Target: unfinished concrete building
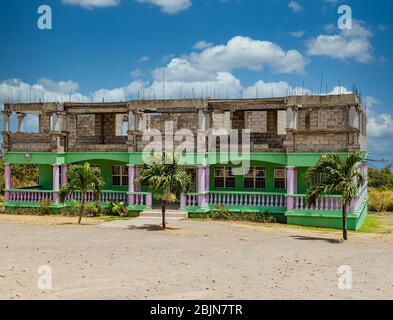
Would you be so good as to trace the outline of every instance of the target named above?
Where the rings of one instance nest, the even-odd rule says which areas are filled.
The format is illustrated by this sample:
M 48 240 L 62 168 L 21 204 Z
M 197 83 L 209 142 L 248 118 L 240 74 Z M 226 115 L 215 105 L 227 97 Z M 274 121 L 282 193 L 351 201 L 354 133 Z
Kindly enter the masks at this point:
M 171 100 L 145 100 L 114 103 L 38 103 L 6 104 L 3 112 L 4 126 L 3 136 L 6 167 L 6 207 L 39 206 L 41 198 L 51 200 L 54 206 L 60 206 L 57 193 L 61 185 L 67 183 L 67 167 L 72 164 L 87 162 L 100 167 L 106 190 L 100 199 L 104 205 L 109 201 L 121 201 L 126 202 L 130 211 L 140 211 L 153 205 L 152 189 L 133 184 L 143 165 L 142 156 L 144 149 L 150 142 L 143 138 L 144 134 L 153 128 L 164 132 L 168 123 L 172 123 L 174 132 L 185 129 L 194 134 L 189 153 L 196 154 L 192 163 L 185 163 L 184 168 L 192 175 L 194 192 L 182 195 L 179 205 L 191 214 L 203 214 L 220 204 L 231 210 L 242 211 L 269 212 L 289 223 L 334 227 L 340 225 L 340 197 L 333 196 L 322 199 L 312 209 L 305 205 L 305 193 L 310 183 L 302 178 L 305 171 L 316 162 L 323 153 L 334 152 L 345 154 L 354 151 L 366 151 L 366 114 L 355 94 L 320 96 L 295 96 L 283 98 L 239 100 L 197 99 Z M 198 133 L 221 135 L 231 129 L 250 130 L 249 141 L 244 141 L 239 137 L 240 146 L 246 142 L 251 162 L 251 170 L 245 175 L 234 175 L 231 169 L 233 164 L 221 161 L 221 157 L 208 157 L 212 151 L 206 138 L 198 138 Z M 39 165 L 40 183 L 37 187 L 15 189 L 10 185 L 12 164 L 23 164 L 27 163 Z M 358 229 L 367 213 L 367 188 L 363 188 L 350 208 L 349 225 L 351 229 Z M 36 118 L 37 127 L 31 131 L 31 120 L 27 127 L 24 123 L 30 113 Z M 16 117 L 17 128 L 10 130 L 10 117 Z M 221 139 L 214 148 L 222 153 Z M 206 150 L 201 154 L 198 144 L 206 145 Z M 184 141 L 174 141 L 174 148 Z

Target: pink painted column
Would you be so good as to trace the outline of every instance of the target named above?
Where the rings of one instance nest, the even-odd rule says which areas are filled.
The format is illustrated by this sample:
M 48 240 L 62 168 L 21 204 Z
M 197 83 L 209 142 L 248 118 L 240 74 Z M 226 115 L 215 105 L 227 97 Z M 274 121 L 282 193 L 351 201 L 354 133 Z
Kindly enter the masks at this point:
M 11 175 L 12 171 L 11 164 L 6 163 L 4 168 L 5 182 L 5 188 L 6 190 L 11 189 Z M 5 194 L 5 202 L 9 201 L 9 191 L 6 191 Z
M 200 166 L 197 168 L 198 184 L 198 188 L 197 192 L 200 193 L 204 193 L 207 191 L 206 188 L 206 184 L 207 176 L 206 178 L 207 172 L 207 166 Z M 206 202 L 207 197 L 205 193 L 204 195 L 198 195 L 198 206 L 201 207 L 206 206 L 207 204 L 207 200 Z
M 131 164 L 129 164 L 127 165 L 128 169 L 128 192 L 135 192 L 135 186 L 134 182 L 136 175 L 136 166 Z M 135 203 L 135 195 L 129 194 L 128 197 L 128 205 L 134 205 Z
M 64 185 L 68 183 L 68 178 L 67 174 L 68 172 L 68 168 L 67 164 L 62 164 L 61 167 L 61 185 Z
M 152 207 L 152 193 L 148 193 L 146 196 L 146 204 L 148 207 Z
M 135 167 L 135 179 L 139 177 L 140 172 L 140 168 L 136 166 Z M 141 192 L 141 186 L 140 184 L 136 184 L 135 186 L 134 184 L 134 188 L 135 192 Z
M 181 194 L 180 203 L 181 208 L 186 207 L 187 205 L 187 196 L 185 194 Z
M 294 196 L 293 196 L 296 192 L 296 167 L 292 166 L 288 166 L 287 168 L 286 166 L 287 178 L 287 182 L 286 180 L 287 188 L 287 209 L 290 210 L 294 209 Z
M 54 203 L 58 203 L 59 202 L 59 198 L 58 193 L 60 186 L 60 176 L 59 178 L 60 170 L 59 172 L 60 167 L 58 164 L 54 164 L 53 166 L 52 164 L 53 181 L 52 188 L 54 192 L 53 195 L 53 199 L 52 199 Z

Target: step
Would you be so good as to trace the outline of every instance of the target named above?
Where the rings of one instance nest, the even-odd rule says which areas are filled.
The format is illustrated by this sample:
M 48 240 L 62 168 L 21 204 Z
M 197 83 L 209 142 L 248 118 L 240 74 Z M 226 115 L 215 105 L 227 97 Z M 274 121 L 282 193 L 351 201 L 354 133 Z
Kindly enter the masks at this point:
M 161 209 L 147 209 L 140 213 L 140 217 L 162 217 L 162 213 Z M 185 211 L 177 210 L 166 210 L 165 216 L 171 218 L 171 217 L 176 218 L 186 218 L 189 216 L 188 215 Z

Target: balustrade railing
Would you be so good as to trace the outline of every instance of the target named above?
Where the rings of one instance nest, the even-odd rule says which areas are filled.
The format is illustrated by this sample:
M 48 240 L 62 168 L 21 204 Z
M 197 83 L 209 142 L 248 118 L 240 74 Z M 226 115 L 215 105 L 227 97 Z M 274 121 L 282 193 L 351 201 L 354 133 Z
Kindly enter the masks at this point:
M 147 192 L 135 192 L 129 193 L 125 191 L 110 191 L 106 190 L 101 192 L 99 199 L 99 202 L 123 202 L 131 205 L 148 206 L 152 206 L 152 194 Z M 10 189 L 6 191 L 7 201 L 34 202 L 39 202 L 43 200 L 47 200 L 55 202 L 58 200 L 58 193 L 52 190 L 21 189 Z M 66 201 L 76 200 L 77 201 L 82 201 L 83 196 L 82 192 L 74 192 L 69 196 L 67 197 Z M 93 192 L 88 192 L 86 195 L 86 202 L 91 202 L 95 201 Z

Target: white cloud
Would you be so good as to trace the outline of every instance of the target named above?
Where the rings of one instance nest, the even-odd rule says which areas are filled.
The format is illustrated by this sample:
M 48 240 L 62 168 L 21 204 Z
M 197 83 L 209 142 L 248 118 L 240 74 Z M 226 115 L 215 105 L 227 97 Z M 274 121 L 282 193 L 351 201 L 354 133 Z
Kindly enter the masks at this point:
M 106 7 L 117 6 L 120 2 L 120 0 L 63 0 L 61 1 L 65 4 L 73 5 L 77 5 L 80 6 L 84 8 L 89 8 L 97 7 L 102 8 Z
M 59 102 L 72 100 L 75 101 L 88 101 L 88 98 L 77 92 L 79 85 L 73 81 L 63 81 L 55 82 L 52 80 L 45 78 L 37 80 L 37 83 L 31 85 L 18 79 L 9 79 L 0 82 L 0 97 L 5 101 L 19 102 L 40 101 L 59 101 Z
M 79 89 L 79 84 L 76 82 L 70 80 L 66 81 L 62 81 L 56 82 L 50 79 L 44 78 L 42 78 L 37 81 L 36 87 L 41 86 L 43 90 L 51 92 L 57 92 L 65 94 L 67 94 L 75 92 Z
M 289 8 L 294 12 L 302 12 L 304 8 L 297 2 L 295 1 L 290 1 L 288 4 L 288 8 Z
M 145 76 L 145 73 L 139 69 L 136 69 L 130 72 L 130 76 L 134 78 L 140 78 Z
M 138 61 L 138 63 L 145 63 L 149 61 L 150 59 L 150 57 L 148 56 L 142 56 Z
M 213 43 L 208 42 L 204 41 L 200 41 L 196 43 L 193 47 L 194 49 L 198 49 L 202 50 L 213 46 Z
M 303 37 L 306 32 L 302 30 L 298 30 L 300 31 L 292 31 L 291 30 L 290 35 L 297 39 L 299 39 Z
M 332 35 L 320 35 L 310 40 L 307 44 L 307 54 L 313 56 L 327 56 L 336 59 L 344 60 L 353 59 L 359 62 L 364 63 L 370 62 L 373 58 L 373 53 L 372 55 L 373 48 L 370 42 L 370 39 L 373 35 L 371 31 L 367 29 L 364 23 L 360 21 L 354 20 L 352 29 L 342 31 L 338 34 Z
M 378 29 L 381 31 L 386 31 L 390 29 L 390 26 L 389 25 L 381 24 L 379 26 L 378 24 Z
M 248 37 L 236 36 L 230 40 L 227 44 L 219 45 L 207 48 L 200 52 L 192 52 L 191 54 L 173 58 L 166 67 L 158 68 L 154 71 L 154 79 L 161 79 L 164 71 L 167 81 L 207 81 L 214 80 L 219 72 L 230 72 L 235 69 L 243 68 L 251 70 L 261 70 L 267 65 L 273 72 L 280 73 L 302 73 L 306 64 L 306 60 L 301 53 L 295 50 L 284 51 L 281 47 L 271 42 L 267 41 L 254 40 Z
M 183 11 L 189 8 L 192 4 L 191 0 L 136 0 L 137 2 L 142 3 L 146 3 L 154 5 L 160 7 L 161 11 L 168 14 L 176 14 L 181 11 Z
M 368 121 L 368 145 L 369 151 L 377 153 L 382 155 L 387 154 L 392 154 L 393 142 L 393 120 L 392 115 L 385 113 L 374 116 L 374 115 L 369 116 Z

